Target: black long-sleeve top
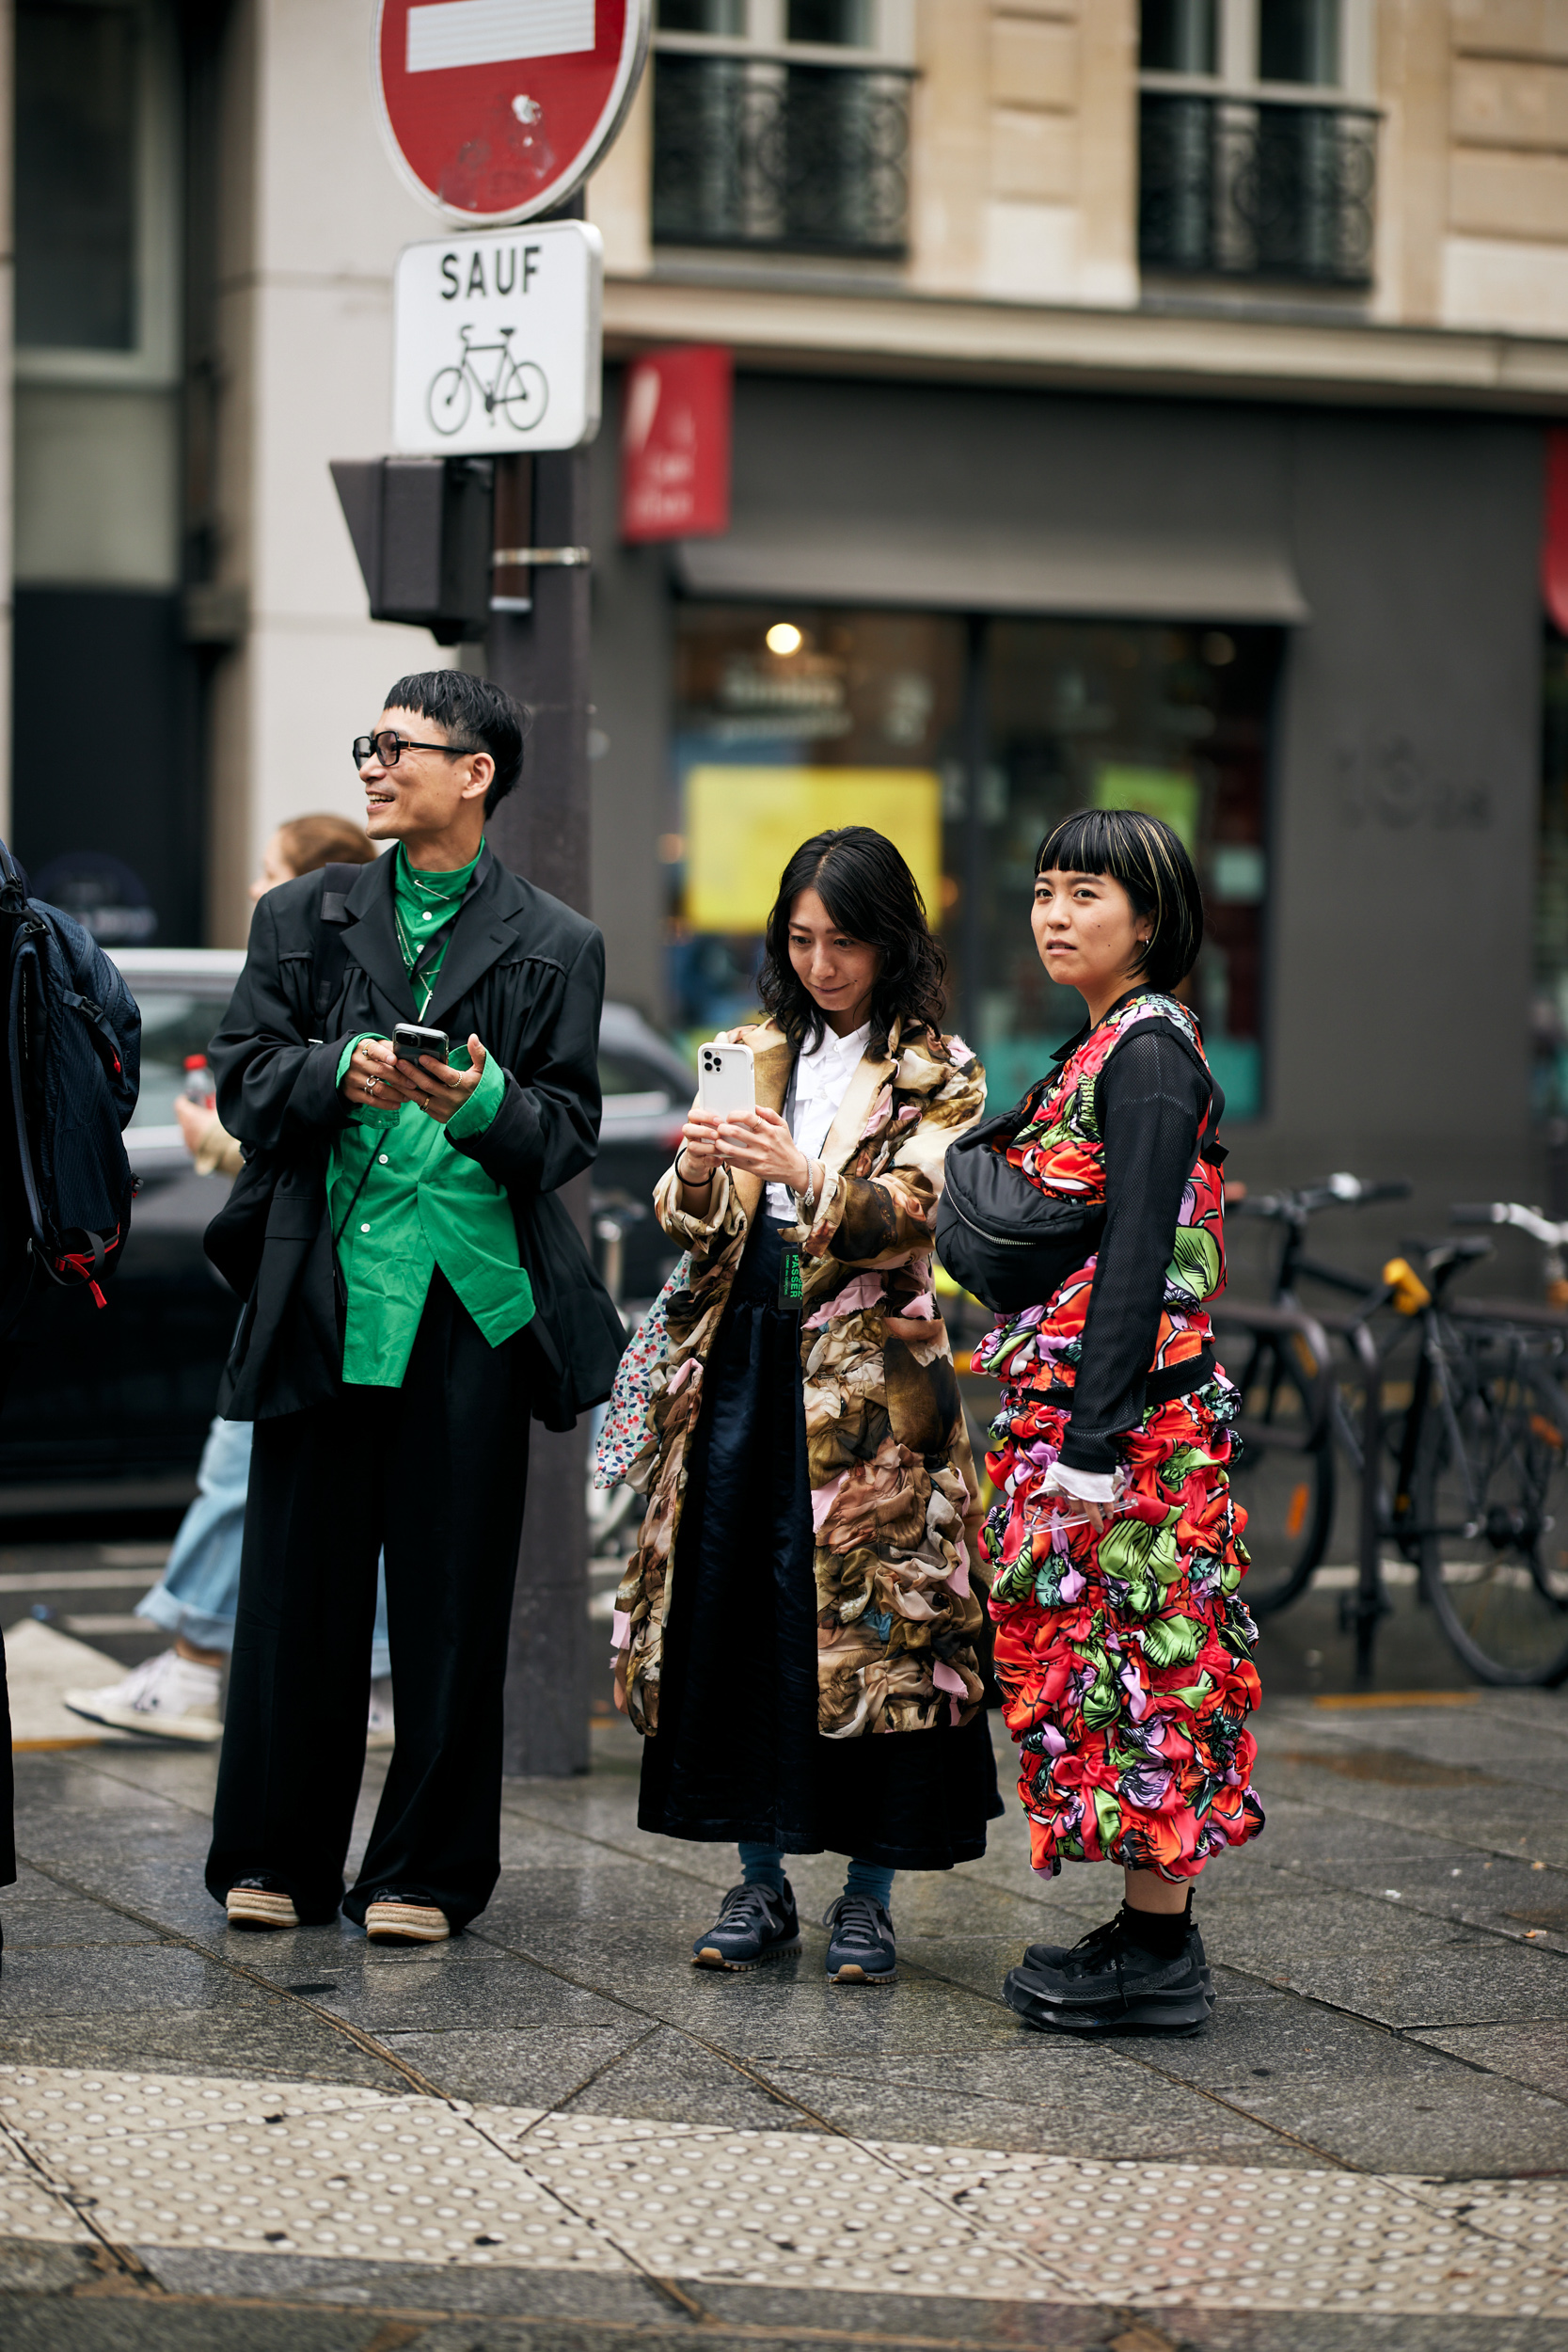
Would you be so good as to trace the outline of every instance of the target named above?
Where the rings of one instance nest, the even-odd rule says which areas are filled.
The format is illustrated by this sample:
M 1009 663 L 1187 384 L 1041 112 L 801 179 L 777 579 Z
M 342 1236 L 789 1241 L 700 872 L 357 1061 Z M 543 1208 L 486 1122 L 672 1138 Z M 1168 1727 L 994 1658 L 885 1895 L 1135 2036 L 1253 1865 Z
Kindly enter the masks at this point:
M 1110 1472 L 1117 1464 L 1116 1438 L 1137 1424 L 1144 1412 L 1146 1377 L 1157 1342 L 1168 1265 L 1183 1194 L 1196 1157 L 1198 1137 L 1215 1089 L 1170 1024 L 1150 1021 L 1117 1045 L 1096 1081 L 1095 1106 L 1102 1136 L 1107 1212 L 1084 1334 L 1069 1425 L 1060 1459 L 1065 1467 L 1086 1472 Z

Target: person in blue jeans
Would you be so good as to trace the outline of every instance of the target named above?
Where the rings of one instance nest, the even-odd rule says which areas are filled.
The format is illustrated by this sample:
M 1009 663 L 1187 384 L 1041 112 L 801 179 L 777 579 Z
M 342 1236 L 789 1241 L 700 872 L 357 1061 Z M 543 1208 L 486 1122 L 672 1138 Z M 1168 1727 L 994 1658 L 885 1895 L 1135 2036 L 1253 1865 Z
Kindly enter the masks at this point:
M 73 1713 L 111 1727 L 214 1745 L 221 1739 L 220 1692 L 222 1673 L 233 1643 L 253 1424 L 214 1419 L 198 1472 L 198 1498 L 184 1516 L 161 1582 L 145 1595 L 135 1613 L 174 1635 L 174 1645 L 106 1689 L 68 1691 L 63 1701 Z M 379 1573 L 372 1645 L 367 1744 L 372 1748 L 391 1746 L 393 1724 L 385 1572 Z
M 217 1418 L 212 1423 L 198 1472 L 198 1498 L 184 1516 L 161 1581 L 145 1596 L 135 1613 L 175 1636 L 173 1645 L 108 1688 L 67 1692 L 64 1704 L 84 1718 L 120 1729 L 214 1745 L 222 1737 L 221 1677 L 233 1645 L 253 1424 Z M 293 819 L 279 827 L 265 846 L 261 872 L 250 888 L 253 901 L 277 883 L 332 863 L 369 864 L 375 854 L 364 831 L 346 818 L 325 814 Z M 233 1178 L 242 1164 L 239 1147 L 219 1124 L 215 1112 L 181 1097 L 174 1106 L 198 1173 Z M 384 1569 L 379 1576 L 372 1657 L 368 1746 L 391 1747 L 393 1724 Z

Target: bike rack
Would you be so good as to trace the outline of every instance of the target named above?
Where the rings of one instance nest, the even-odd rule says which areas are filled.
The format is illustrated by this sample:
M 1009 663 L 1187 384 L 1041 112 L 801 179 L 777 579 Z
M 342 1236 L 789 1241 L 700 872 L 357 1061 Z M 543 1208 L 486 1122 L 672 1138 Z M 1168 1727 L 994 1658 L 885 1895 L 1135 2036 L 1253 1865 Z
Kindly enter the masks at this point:
M 1361 1367 L 1365 1388 L 1358 1542 L 1358 1579 L 1355 1593 L 1343 1597 L 1340 1609 L 1341 1629 L 1354 1631 L 1356 1651 L 1355 1677 L 1358 1683 L 1370 1682 L 1373 1671 L 1376 1630 L 1381 1618 L 1393 1613 L 1383 1589 L 1381 1566 L 1378 1484 L 1382 1434 L 1383 1360 L 1366 1317 L 1330 1315 L 1323 1319 L 1325 1328 L 1347 1340 Z

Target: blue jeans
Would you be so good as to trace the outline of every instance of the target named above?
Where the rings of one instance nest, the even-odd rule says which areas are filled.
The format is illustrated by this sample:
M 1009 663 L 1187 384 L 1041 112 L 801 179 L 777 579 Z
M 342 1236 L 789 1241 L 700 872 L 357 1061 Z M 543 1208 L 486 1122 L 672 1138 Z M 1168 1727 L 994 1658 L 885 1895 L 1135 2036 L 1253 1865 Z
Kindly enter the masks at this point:
M 232 1648 L 251 1452 L 252 1424 L 214 1419 L 198 1472 L 198 1496 L 182 1519 L 161 1582 L 145 1596 L 135 1613 L 199 1648 L 227 1651 Z M 379 1573 L 371 1666 L 372 1679 L 390 1674 L 384 1567 Z

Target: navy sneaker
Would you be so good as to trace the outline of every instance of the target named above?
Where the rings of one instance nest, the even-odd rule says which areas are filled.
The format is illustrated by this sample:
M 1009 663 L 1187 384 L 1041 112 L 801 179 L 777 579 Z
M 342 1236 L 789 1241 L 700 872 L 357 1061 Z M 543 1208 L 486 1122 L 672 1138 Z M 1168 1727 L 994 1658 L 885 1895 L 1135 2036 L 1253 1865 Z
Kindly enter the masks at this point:
M 826 1964 L 830 1980 L 838 1984 L 885 1984 L 893 1982 L 897 1969 L 894 1929 L 889 1913 L 882 1904 L 866 1896 L 844 1894 L 830 1908 L 822 1923 L 831 1932 Z
M 795 1898 L 786 1879 L 783 1894 L 759 1883 L 745 1883 L 731 1888 L 725 1895 L 717 1922 L 694 1942 L 692 1959 L 696 1966 L 744 1972 L 800 1949 L 800 1937 Z
M 1199 1931 L 1189 1924 L 1179 1954 L 1166 1960 L 1150 1953 L 1130 1935 L 1123 1913 L 1091 1932 L 1069 1950 L 1044 1946 L 1030 1947 L 1022 1963 L 1007 1974 L 1003 1991 L 1006 2003 L 1032 2027 L 1090 2038 L 1125 2032 L 1190 2034 L 1206 2026 L 1216 1998 Z

